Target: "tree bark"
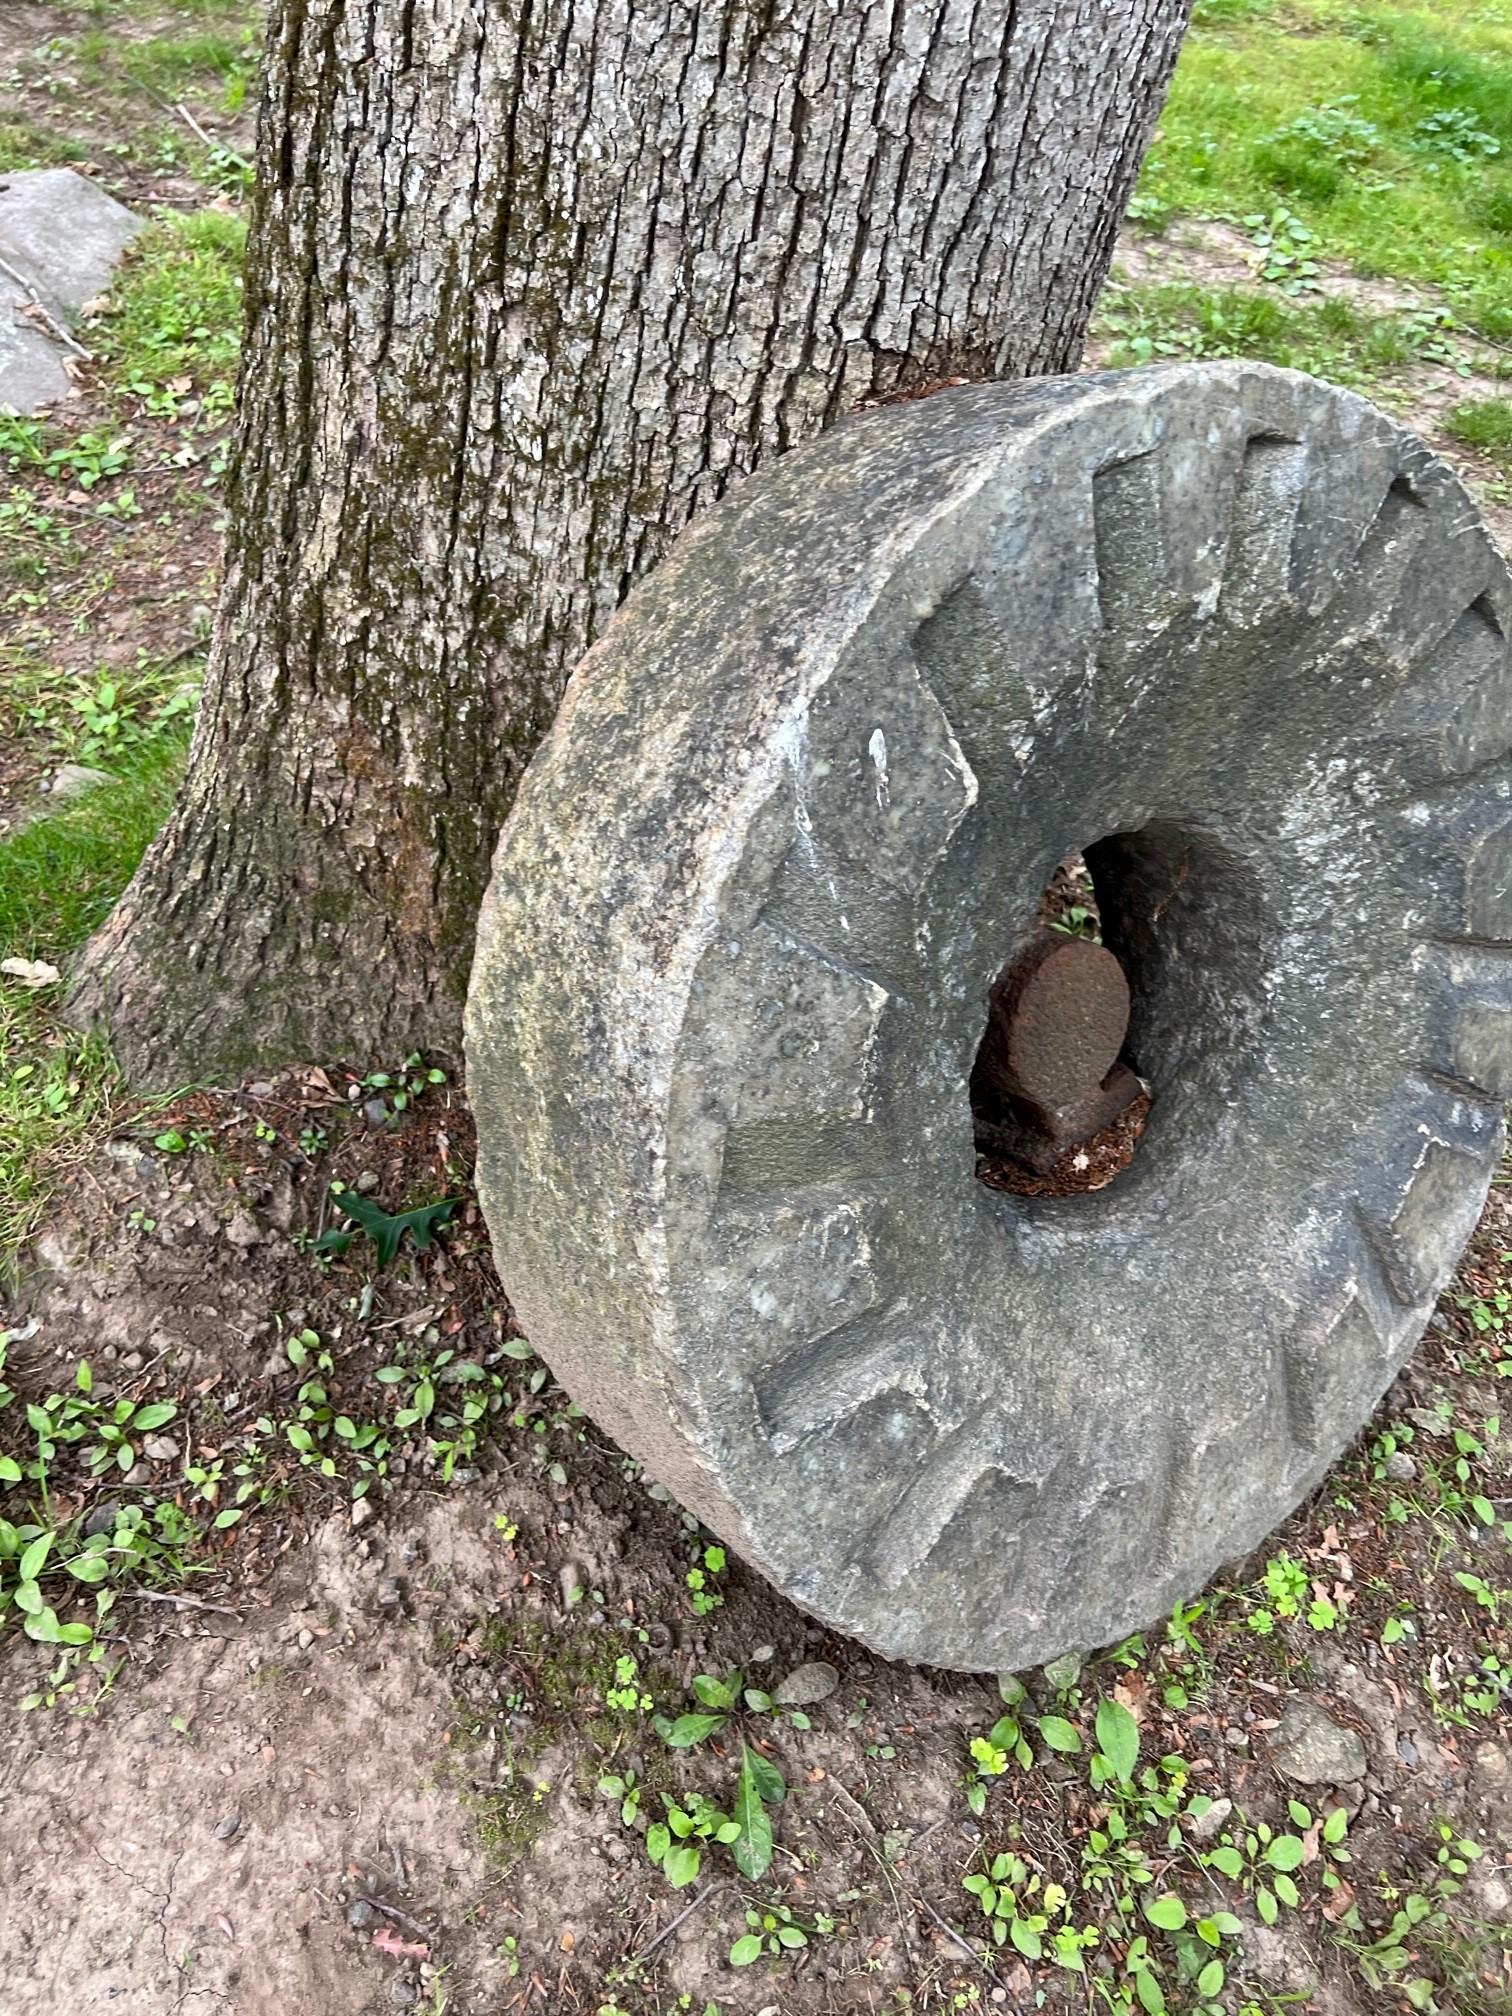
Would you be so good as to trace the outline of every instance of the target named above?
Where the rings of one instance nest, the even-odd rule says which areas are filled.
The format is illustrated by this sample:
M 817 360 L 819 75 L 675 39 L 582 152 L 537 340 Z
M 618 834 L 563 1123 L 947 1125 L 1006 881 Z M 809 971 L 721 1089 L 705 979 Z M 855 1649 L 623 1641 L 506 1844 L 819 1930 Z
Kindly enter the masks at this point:
M 129 1073 L 158 1085 L 290 1060 L 455 1048 L 477 909 L 497 831 L 573 666 L 630 588 L 692 515 L 767 455 L 799 443 L 861 403 L 948 377 L 1018 376 L 1072 370 L 1186 21 L 1186 0 L 602 0 L 275 0 L 267 49 L 227 571 L 188 773 L 172 817 L 82 962 L 72 1001 L 78 1018 L 107 1022 Z

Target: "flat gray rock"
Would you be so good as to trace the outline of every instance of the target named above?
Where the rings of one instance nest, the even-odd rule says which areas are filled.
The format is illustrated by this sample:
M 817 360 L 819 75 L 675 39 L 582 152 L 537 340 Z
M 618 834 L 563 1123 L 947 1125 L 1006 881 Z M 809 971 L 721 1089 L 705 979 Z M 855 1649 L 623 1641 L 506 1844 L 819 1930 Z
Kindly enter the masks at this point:
M 503 1280 L 531 1339 L 569 1390 L 690 1509 L 800 1604 L 894 1658 L 1015 1672 L 1141 1629 L 1261 1540 L 1318 1481 L 1409 1354 L 1475 1220 L 1503 1143 L 1502 1102 L 1512 1090 L 1512 581 L 1455 476 L 1395 422 L 1354 395 L 1269 367 L 1224 362 L 956 390 L 853 420 L 760 471 L 679 540 L 582 664 L 503 835 L 482 917 L 468 1012 L 469 1091 L 479 1130 L 479 1186 Z M 970 1084 L 992 989 L 1058 864 L 1082 852 L 1133 1002 L 1123 1061 L 1153 1088 L 1149 1121 L 1128 1172 L 1093 1196 L 1016 1196 L 977 1181 Z
M 0 177 L 0 257 L 15 273 L 0 272 L 0 405 L 28 415 L 68 393 L 71 384 L 63 364 L 68 352 L 41 320 L 23 312 L 35 295 L 57 320 L 70 327 L 84 305 L 107 288 L 121 253 L 141 226 L 131 213 L 88 178 L 66 168 L 8 172 Z
M 1368 1763 L 1364 1742 L 1356 1732 L 1335 1722 L 1316 1702 L 1300 1696 L 1289 1703 L 1269 1740 L 1269 1759 L 1276 1770 L 1292 1781 L 1305 1786 L 1350 1784 L 1364 1777 Z

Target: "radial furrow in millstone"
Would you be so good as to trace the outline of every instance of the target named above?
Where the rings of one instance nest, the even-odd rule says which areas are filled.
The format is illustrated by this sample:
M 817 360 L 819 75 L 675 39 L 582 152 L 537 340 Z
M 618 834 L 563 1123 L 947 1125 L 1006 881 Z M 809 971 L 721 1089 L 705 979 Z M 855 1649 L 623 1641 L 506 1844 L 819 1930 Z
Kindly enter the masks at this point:
M 1306 483 L 1308 456 L 1302 444 L 1279 433 L 1255 433 L 1246 442 L 1234 493 L 1228 547 L 1219 604 L 1220 616 L 1234 626 L 1246 627 L 1271 621 L 1289 606 L 1299 507 Z
M 981 1422 L 972 1419 L 942 1439 L 929 1454 L 909 1484 L 873 1529 L 865 1548 L 870 1565 L 886 1587 L 896 1587 L 929 1557 L 979 1484 L 993 1473 L 1001 1473 L 1012 1490 L 1032 1497 L 1033 1483 L 1015 1475 L 1002 1463 Z M 1001 1588 L 1001 1601 L 1011 1601 L 1011 1585 Z M 1005 1532 L 999 1535 L 1000 1546 L 1015 1537 Z
M 1499 1115 L 1504 1105 L 1504 1095 L 1492 1092 L 1483 1086 L 1444 1068 L 1421 1062 L 1416 1068 L 1418 1076 L 1429 1090 L 1447 1095 L 1451 1098 L 1488 1108 Z
M 1456 1074 L 1474 1085 L 1485 1084 L 1490 1096 L 1501 1102 L 1512 1098 L 1512 1009 L 1493 1002 L 1469 1000 L 1460 1007 L 1455 1024 L 1453 1043 L 1453 1067 Z
M 1416 1308 L 1421 1300 L 1417 1285 L 1411 1277 L 1405 1258 L 1398 1249 L 1390 1229 L 1374 1220 L 1358 1201 L 1352 1203 L 1351 1210 L 1361 1238 L 1361 1275 L 1378 1293 L 1384 1289 L 1384 1307 L 1393 1304 L 1404 1310 Z
M 1399 769 L 1417 788 L 1406 796 L 1426 802 L 1448 798 L 1512 759 L 1512 662 L 1503 623 L 1490 594 L 1478 594 L 1430 647 L 1408 686 L 1382 717 L 1383 741 L 1396 752 Z
M 1498 945 L 1512 938 L 1512 821 L 1476 839 L 1465 870 L 1465 937 L 1480 945 Z
M 808 832 L 816 847 L 909 898 L 920 894 L 960 823 L 978 799 L 978 781 L 940 701 L 912 656 L 893 651 L 853 680 L 833 681 L 816 697 L 809 715 L 796 775 Z
M 1361 1419 L 1372 1403 L 1390 1368 L 1390 1343 L 1371 1318 L 1363 1302 L 1352 1296 L 1334 1322 L 1325 1331 L 1305 1330 L 1289 1332 L 1282 1349 L 1283 1395 L 1288 1435 L 1295 1449 L 1312 1458 L 1336 1431 L 1340 1414 Z
M 1158 455 L 1152 452 L 1106 466 L 1093 476 L 1094 539 L 1098 594 L 1104 632 L 1099 655 L 1111 663 L 1136 652 L 1166 611 L 1170 585 L 1161 513 L 1161 475 Z
M 870 1311 L 825 1333 L 804 1341 L 760 1376 L 756 1386 L 758 1411 L 774 1448 L 781 1454 L 793 1449 L 804 1437 L 834 1425 L 869 1401 L 893 1389 L 921 1398 L 927 1393 L 925 1353 L 905 1300 L 888 1308 Z
M 1424 1150 L 1390 1229 L 1394 1248 L 1403 1258 L 1420 1303 L 1430 1298 L 1436 1283 L 1453 1263 L 1473 1227 L 1488 1171 L 1485 1152 L 1476 1156 L 1442 1142 L 1430 1141 Z

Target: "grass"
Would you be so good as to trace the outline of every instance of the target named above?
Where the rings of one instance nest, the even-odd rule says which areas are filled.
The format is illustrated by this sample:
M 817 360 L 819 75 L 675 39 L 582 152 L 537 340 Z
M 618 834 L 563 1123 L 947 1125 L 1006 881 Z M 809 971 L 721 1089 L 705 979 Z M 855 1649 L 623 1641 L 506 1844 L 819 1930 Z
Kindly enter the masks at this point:
M 1136 215 L 1157 226 L 1182 213 L 1243 223 L 1285 213 L 1310 232 L 1315 255 L 1348 263 L 1364 276 L 1403 280 L 1440 289 L 1458 317 L 1497 342 L 1512 338 L 1512 13 L 1503 0 L 1436 0 L 1432 8 L 1382 0 L 1368 8 L 1340 0 L 1288 0 L 1288 4 L 1250 4 L 1250 0 L 1206 0 L 1199 6 L 1136 198 Z
M 1460 403 L 1445 419 L 1445 429 L 1456 439 L 1488 456 L 1508 475 L 1512 475 L 1512 401 L 1497 398 Z
M 107 342 L 117 377 L 123 382 L 159 382 L 187 374 L 202 383 L 233 374 L 240 343 L 243 297 L 241 274 L 246 232 L 245 219 L 233 212 L 207 209 L 185 215 L 166 215 L 137 240 L 113 293 L 118 309 L 108 328 Z
M 63 967 L 110 909 L 165 815 L 183 762 L 183 742 L 167 733 L 149 740 L 120 764 L 116 777 L 77 801 L 0 842 L 0 958 L 22 958 Z M 13 978 L 0 976 L 0 1273 L 9 1268 L 42 1216 L 49 1197 L 69 1165 L 87 1150 L 122 1089 L 112 1060 L 103 1043 L 63 1027 L 54 1008 L 57 986 L 30 991 Z
M 1144 363 L 1163 356 L 1246 357 L 1306 371 L 1346 384 L 1370 384 L 1383 372 L 1416 360 L 1453 364 L 1459 355 L 1447 319 L 1433 311 L 1371 314 L 1338 297 L 1288 296 L 1281 291 L 1242 286 L 1207 288 L 1191 281 L 1110 284 L 1100 309 L 1100 333 L 1113 339 L 1115 364 Z

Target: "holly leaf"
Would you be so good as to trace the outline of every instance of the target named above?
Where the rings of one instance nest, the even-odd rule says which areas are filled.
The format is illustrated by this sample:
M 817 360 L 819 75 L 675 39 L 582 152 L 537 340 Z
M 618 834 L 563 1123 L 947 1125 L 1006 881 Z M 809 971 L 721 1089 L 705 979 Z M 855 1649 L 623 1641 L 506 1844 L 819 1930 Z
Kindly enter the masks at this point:
M 444 1199 L 394 1215 L 356 1192 L 343 1192 L 332 1200 L 353 1225 L 352 1230 L 331 1229 L 314 1242 L 314 1251 L 344 1254 L 360 1231 L 372 1238 L 380 1271 L 392 1263 L 407 1231 L 419 1251 L 428 1248 L 435 1234 L 460 1204 L 461 1198 Z

